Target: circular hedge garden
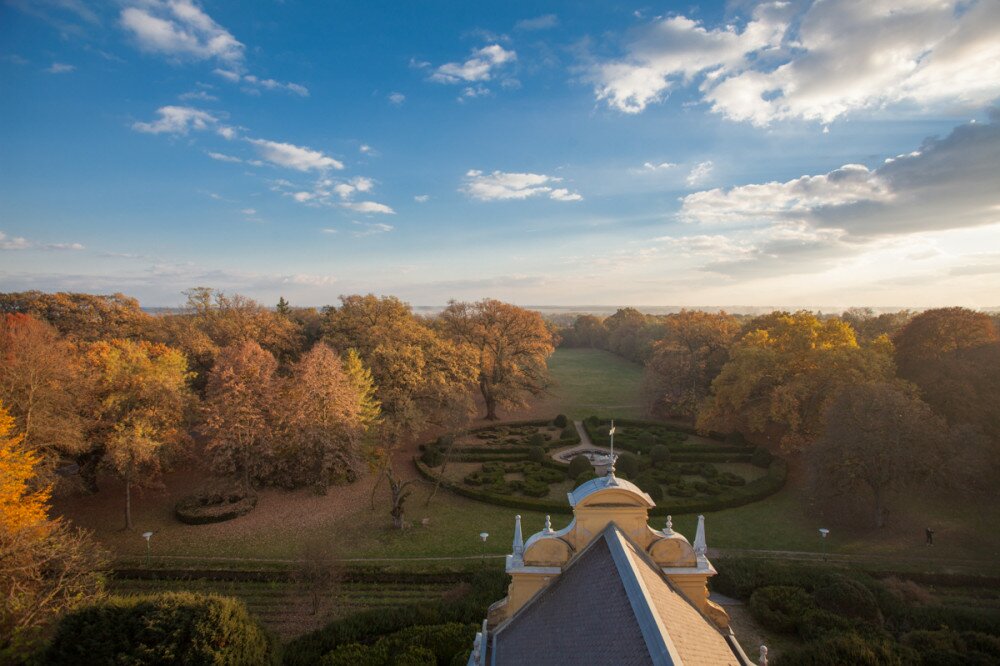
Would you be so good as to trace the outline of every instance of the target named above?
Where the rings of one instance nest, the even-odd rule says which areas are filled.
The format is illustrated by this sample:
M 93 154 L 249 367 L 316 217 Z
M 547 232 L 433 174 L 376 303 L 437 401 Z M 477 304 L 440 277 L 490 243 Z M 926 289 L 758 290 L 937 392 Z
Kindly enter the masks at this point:
M 416 463 L 420 473 L 463 496 L 504 506 L 556 513 L 571 513 L 564 493 L 597 475 L 589 459 L 581 454 L 564 463 L 552 458 L 554 454 L 580 444 L 574 425 L 561 416 L 553 420 L 498 424 L 469 431 L 451 439 L 442 439 L 422 447 L 423 451 Z M 728 441 L 722 436 L 701 437 L 692 431 L 653 421 L 616 421 L 615 447 L 620 451 L 615 475 L 632 481 L 653 498 L 657 505 L 652 514 L 677 514 L 718 510 L 759 501 L 780 489 L 785 482 L 786 463 L 763 449 L 756 449 L 741 442 Z M 594 416 L 583 422 L 588 434 L 597 446 L 607 446 L 609 421 Z

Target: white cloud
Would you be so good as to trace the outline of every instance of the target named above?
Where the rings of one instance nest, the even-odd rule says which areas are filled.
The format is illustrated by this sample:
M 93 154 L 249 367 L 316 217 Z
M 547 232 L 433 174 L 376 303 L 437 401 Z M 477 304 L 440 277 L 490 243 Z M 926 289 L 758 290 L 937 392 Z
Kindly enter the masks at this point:
M 343 163 L 320 152 L 312 149 L 291 144 L 259 139 L 245 139 L 256 147 L 262 158 L 276 165 L 302 171 L 335 169 L 340 170 L 344 168 Z
M 190 0 L 144 0 L 124 8 L 120 14 L 120 25 L 131 33 L 141 50 L 160 53 L 173 57 L 199 60 L 214 59 L 230 63 L 240 63 L 244 56 L 244 45 L 210 17 L 195 3 Z
M 493 44 L 474 51 L 471 57 L 462 63 L 453 62 L 444 64 L 438 67 L 431 76 L 430 80 L 441 83 L 456 83 L 486 81 L 491 80 L 499 68 L 506 64 L 516 60 L 516 52 L 507 50 L 498 44 Z
M 249 216 L 253 216 L 257 213 L 256 209 L 250 208 L 245 208 L 240 211 L 245 215 Z
M 779 119 L 798 118 L 828 123 L 851 112 L 907 104 L 918 111 L 943 107 L 979 108 L 1000 96 L 1000 4 L 993 0 L 817 0 L 805 3 L 763 2 L 757 5 L 742 30 L 730 25 L 714 29 L 682 16 L 655 20 L 633 35 L 622 58 L 595 63 L 589 73 L 597 97 L 620 111 L 634 114 L 659 101 L 676 86 L 695 87 L 714 111 L 734 120 L 764 125 Z
M 46 68 L 45 72 L 52 74 L 70 73 L 76 70 L 76 65 L 54 62 L 50 67 Z
M 169 105 L 159 108 L 157 112 L 159 118 L 151 122 L 139 122 L 133 123 L 132 128 L 137 131 L 155 134 L 186 134 L 191 130 L 203 131 L 215 126 L 220 133 L 232 131 L 232 128 L 218 127 L 218 120 L 212 113 L 191 107 Z
M 82 250 L 86 248 L 80 243 L 39 243 L 23 237 L 10 237 L 0 230 L 0 251 L 39 250 L 51 251 L 56 250 Z
M 772 182 L 697 192 L 684 197 L 677 219 L 690 224 L 725 228 L 730 239 L 739 239 L 742 244 L 735 255 L 712 266 L 713 270 L 730 274 L 788 270 L 794 265 L 801 272 L 824 270 L 832 261 L 859 254 L 880 244 L 918 237 L 922 234 L 1000 224 L 1000 175 L 996 168 L 996 155 L 1000 153 L 1000 113 L 994 113 L 992 123 L 960 125 L 944 138 L 927 140 L 919 150 L 887 160 L 876 169 L 851 163 L 825 174 L 805 176 L 784 182 Z
M 383 223 L 369 223 L 354 221 L 353 224 L 362 228 L 351 233 L 356 237 L 360 237 L 385 233 L 391 231 L 395 228 L 391 225 Z
M 548 14 L 529 19 L 519 20 L 515 25 L 515 29 L 527 31 L 543 30 L 552 28 L 558 26 L 558 17 L 554 14 Z
M 326 234 L 335 234 L 339 233 L 337 229 L 331 228 L 323 228 L 322 230 L 321 228 L 321 233 Z
M 397 92 L 393 92 L 388 96 L 388 100 L 395 105 L 401 105 L 405 101 L 406 97 L 404 94 Z
M 373 153 L 373 148 L 369 145 L 365 144 L 361 144 L 359 147 L 359 151 L 363 154 L 368 154 Z
M 218 101 L 219 98 L 203 90 L 199 90 L 197 91 L 190 91 L 179 95 L 179 99 L 187 101 L 193 100 L 208 101 Z
M 245 161 L 238 157 L 216 152 L 210 152 L 212 151 L 206 153 L 210 158 L 214 160 L 232 163 L 242 163 Z
M 634 171 L 641 171 L 652 172 L 672 169 L 678 166 L 676 163 L 666 162 L 655 163 L 647 161 L 642 166 L 641 170 L 638 169 Z
M 414 201 L 418 203 L 423 203 L 427 202 L 430 198 L 430 196 L 425 194 L 421 194 L 423 195 L 418 195 L 414 196 Z
M 372 201 L 363 201 L 359 202 L 344 202 L 342 206 L 356 212 L 368 214 L 395 214 L 395 211 L 390 207 L 384 204 Z
M 691 170 L 686 178 L 686 182 L 689 187 L 693 187 L 701 184 L 709 177 L 714 168 L 714 165 L 712 161 L 708 160 L 695 165 Z
M 577 201 L 583 199 L 579 194 L 564 188 L 553 188 L 552 185 L 559 183 L 563 179 L 542 174 L 526 173 L 512 173 L 497 171 L 487 174 L 477 170 L 471 170 L 466 173 L 465 184 L 460 190 L 471 197 L 482 201 L 521 200 L 536 196 L 546 195 L 555 200 L 562 201 Z
M 214 73 L 230 82 L 243 84 L 245 92 L 259 93 L 259 89 L 272 90 L 284 90 L 303 97 L 309 97 L 309 89 L 299 83 L 283 82 L 270 78 L 261 78 L 252 74 L 245 74 L 231 69 L 215 68 Z

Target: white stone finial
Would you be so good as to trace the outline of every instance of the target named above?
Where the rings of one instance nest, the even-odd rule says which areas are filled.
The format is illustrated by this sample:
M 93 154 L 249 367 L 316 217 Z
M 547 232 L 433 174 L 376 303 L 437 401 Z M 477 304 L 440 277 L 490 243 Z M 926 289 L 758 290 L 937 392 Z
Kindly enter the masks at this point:
M 554 531 L 552 527 L 550 515 L 546 515 L 544 531 L 547 533 L 551 533 Z
M 673 536 L 674 532 L 672 528 L 672 515 L 667 515 L 665 527 L 663 530 L 663 534 L 667 536 Z
M 768 649 L 765 645 L 761 645 L 759 649 L 759 660 L 758 662 L 759 666 L 768 666 L 768 659 L 767 657 L 768 653 Z
M 608 486 L 612 486 L 617 485 L 617 480 L 615 476 L 615 466 L 617 459 L 614 450 L 614 436 L 616 428 L 615 429 L 613 418 L 609 429 L 610 445 L 610 453 L 608 456 L 607 483 Z
M 519 559 L 523 556 L 524 546 L 521 524 L 521 516 L 516 514 L 515 521 L 515 527 L 513 541 L 513 555 L 515 559 Z
M 699 515 L 698 520 L 695 541 L 693 545 L 694 549 L 699 565 L 707 563 L 707 547 L 705 531 L 705 519 L 703 515 Z

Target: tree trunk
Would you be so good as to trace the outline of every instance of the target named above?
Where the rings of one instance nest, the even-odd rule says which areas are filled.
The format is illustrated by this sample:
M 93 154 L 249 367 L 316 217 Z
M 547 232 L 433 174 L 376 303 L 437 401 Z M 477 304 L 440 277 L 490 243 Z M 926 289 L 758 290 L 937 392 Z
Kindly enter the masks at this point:
M 882 529 L 885 525 L 885 509 L 880 491 L 874 491 L 875 515 L 875 527 Z
M 79 466 L 79 474 L 85 490 L 92 494 L 96 494 L 99 490 L 97 479 L 97 473 L 98 467 L 101 457 L 101 453 L 97 451 L 91 451 L 77 457 L 76 461 Z
M 131 512 L 131 496 L 130 492 L 131 484 L 131 475 L 129 471 L 126 471 L 125 476 L 125 495 L 126 499 L 125 512 L 125 528 L 132 531 L 133 527 Z
M 487 420 L 494 421 L 498 420 L 496 413 L 497 401 L 492 391 L 492 387 L 487 377 L 481 374 L 479 381 L 480 392 L 483 396 L 487 411 L 485 418 Z

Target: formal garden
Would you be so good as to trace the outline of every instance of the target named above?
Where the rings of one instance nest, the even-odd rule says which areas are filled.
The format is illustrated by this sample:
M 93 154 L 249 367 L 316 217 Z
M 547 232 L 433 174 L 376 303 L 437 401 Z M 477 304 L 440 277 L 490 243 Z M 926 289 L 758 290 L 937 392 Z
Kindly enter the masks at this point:
M 462 496 L 507 507 L 566 514 L 571 512 L 565 494 L 606 470 L 599 460 L 610 445 L 610 420 L 591 415 L 582 422 L 586 435 L 595 446 L 582 445 L 577 428 L 562 414 L 553 419 L 510 423 L 474 429 L 452 438 L 444 437 L 421 447 L 422 453 L 415 463 L 423 476 Z M 617 477 L 633 481 L 658 504 L 652 513 L 659 515 L 715 511 L 757 502 L 780 490 L 788 473 L 785 461 L 763 449 L 752 447 L 739 440 L 712 433 L 706 438 L 685 427 L 650 421 L 626 420 L 616 422 Z

